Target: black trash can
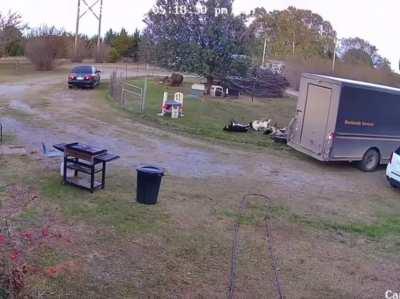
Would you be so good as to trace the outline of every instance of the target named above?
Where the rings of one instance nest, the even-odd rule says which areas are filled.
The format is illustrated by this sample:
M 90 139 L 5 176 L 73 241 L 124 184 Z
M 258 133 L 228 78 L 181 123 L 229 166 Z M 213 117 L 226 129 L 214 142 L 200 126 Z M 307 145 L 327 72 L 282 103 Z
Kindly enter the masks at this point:
M 152 205 L 157 203 L 162 177 L 164 176 L 164 169 L 158 167 L 152 166 L 146 166 L 137 168 L 137 202 L 144 204 Z

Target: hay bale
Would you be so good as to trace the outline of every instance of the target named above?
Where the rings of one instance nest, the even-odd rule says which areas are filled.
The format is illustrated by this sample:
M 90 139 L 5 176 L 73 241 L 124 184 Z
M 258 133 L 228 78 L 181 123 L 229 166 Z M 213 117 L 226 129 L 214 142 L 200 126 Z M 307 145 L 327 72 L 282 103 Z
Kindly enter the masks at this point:
M 178 73 L 172 73 L 170 77 L 168 76 L 164 77 L 161 82 L 166 85 L 172 86 L 175 87 L 181 86 L 182 83 L 184 79 L 183 75 L 182 75 Z
M 175 86 L 175 87 L 179 86 L 183 83 L 183 79 L 184 79 L 183 75 L 182 75 L 178 73 L 174 73 L 171 75 L 170 82 L 170 86 Z

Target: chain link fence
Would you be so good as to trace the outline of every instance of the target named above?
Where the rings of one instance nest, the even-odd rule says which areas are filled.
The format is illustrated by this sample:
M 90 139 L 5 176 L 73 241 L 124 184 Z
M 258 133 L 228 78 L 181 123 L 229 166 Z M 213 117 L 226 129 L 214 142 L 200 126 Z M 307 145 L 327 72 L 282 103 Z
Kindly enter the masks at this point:
M 132 76 L 132 74 L 133 74 L 138 77 L 145 77 L 143 76 L 152 77 L 162 77 L 170 75 L 173 71 L 153 65 L 141 63 L 122 63 L 118 65 L 117 65 L 115 69 L 116 72 L 127 79 L 127 78 Z
M 120 72 L 114 71 L 111 76 L 110 83 L 110 87 L 109 92 L 112 98 L 117 102 L 125 109 L 135 112 L 144 112 L 145 106 L 145 102 L 147 87 L 147 79 L 145 79 L 144 87 L 137 86 L 128 81 L 126 76 L 124 72 Z

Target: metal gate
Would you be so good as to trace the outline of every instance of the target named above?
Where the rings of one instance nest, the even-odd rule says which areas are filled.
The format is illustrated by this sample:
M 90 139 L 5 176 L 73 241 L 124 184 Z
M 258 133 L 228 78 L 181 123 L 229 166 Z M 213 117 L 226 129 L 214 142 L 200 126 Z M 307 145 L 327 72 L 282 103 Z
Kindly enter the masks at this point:
M 146 88 L 147 83 L 145 79 L 145 86 L 143 87 L 138 86 L 128 81 L 125 77 L 123 73 L 118 74 L 117 72 L 113 72 L 111 77 L 110 88 L 110 94 L 113 99 L 121 104 L 123 108 L 134 112 L 144 112 L 145 106 Z
M 127 82 L 123 82 L 122 86 L 121 95 L 121 103 L 125 109 L 131 110 L 143 112 L 144 110 L 144 97 L 143 88 Z

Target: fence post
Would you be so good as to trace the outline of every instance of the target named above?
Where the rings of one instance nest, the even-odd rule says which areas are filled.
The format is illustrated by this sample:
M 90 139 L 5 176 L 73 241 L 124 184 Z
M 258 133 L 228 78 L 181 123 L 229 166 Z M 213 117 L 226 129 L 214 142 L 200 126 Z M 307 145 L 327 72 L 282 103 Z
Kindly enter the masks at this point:
M 18 74 L 19 68 L 19 61 L 20 60 L 16 59 L 15 64 L 15 73 Z
M 145 107 L 145 103 L 147 95 L 147 86 L 148 84 L 147 79 L 148 81 L 147 76 L 147 69 L 148 65 L 146 63 L 145 68 L 145 73 L 146 73 L 145 77 L 143 93 L 142 98 L 141 112 L 142 114 L 144 111 Z
M 115 95 L 114 94 L 115 75 L 115 72 L 113 71 L 112 75 L 111 73 L 110 88 L 110 94 L 113 99 Z

